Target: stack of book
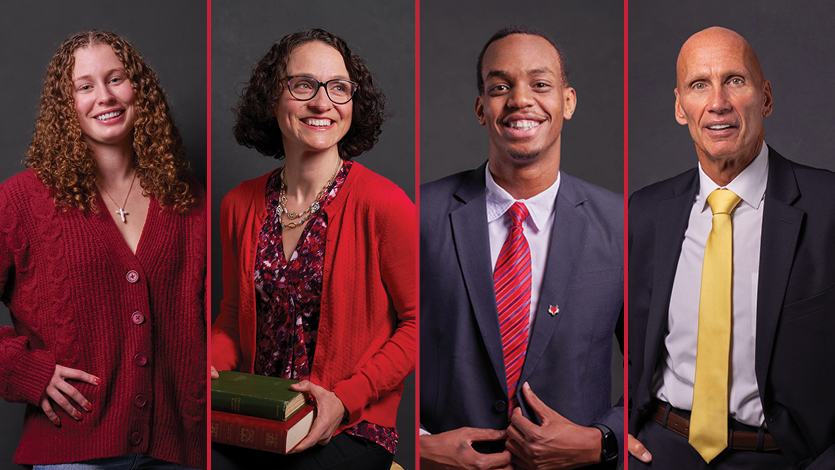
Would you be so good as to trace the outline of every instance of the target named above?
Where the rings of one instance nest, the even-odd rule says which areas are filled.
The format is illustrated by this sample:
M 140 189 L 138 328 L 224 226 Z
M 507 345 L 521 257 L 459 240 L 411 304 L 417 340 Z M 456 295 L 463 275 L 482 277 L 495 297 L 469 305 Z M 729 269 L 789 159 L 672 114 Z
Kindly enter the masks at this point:
M 219 378 L 211 381 L 211 437 L 213 442 L 285 454 L 292 450 L 309 433 L 314 417 L 313 406 L 306 403 L 304 395 L 288 388 L 298 381 L 227 371 L 219 371 Z

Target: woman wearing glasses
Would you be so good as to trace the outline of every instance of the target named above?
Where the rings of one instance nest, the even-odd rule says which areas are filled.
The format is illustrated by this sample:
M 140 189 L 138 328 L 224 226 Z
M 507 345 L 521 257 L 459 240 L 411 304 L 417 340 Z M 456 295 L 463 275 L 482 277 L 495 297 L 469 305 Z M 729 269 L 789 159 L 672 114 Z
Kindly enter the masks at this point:
M 238 143 L 284 161 L 285 165 L 262 177 L 242 183 L 224 198 L 221 210 L 224 291 L 220 314 L 212 329 L 212 362 L 217 370 L 239 369 L 244 372 L 302 380 L 294 389 L 310 394 L 317 412 L 311 431 L 291 455 L 284 457 L 247 452 L 241 465 L 252 465 L 252 459 L 286 459 L 281 463 L 294 468 L 319 468 L 339 464 L 348 468 L 389 469 L 397 445 L 396 412 L 403 390 L 403 380 L 414 368 L 415 331 L 415 207 L 399 187 L 350 159 L 372 148 L 377 140 L 384 117 L 385 100 L 364 63 L 341 38 L 319 28 L 285 36 L 258 63 L 238 105 L 235 135 Z M 222 452 L 234 461 L 235 449 L 223 448 Z

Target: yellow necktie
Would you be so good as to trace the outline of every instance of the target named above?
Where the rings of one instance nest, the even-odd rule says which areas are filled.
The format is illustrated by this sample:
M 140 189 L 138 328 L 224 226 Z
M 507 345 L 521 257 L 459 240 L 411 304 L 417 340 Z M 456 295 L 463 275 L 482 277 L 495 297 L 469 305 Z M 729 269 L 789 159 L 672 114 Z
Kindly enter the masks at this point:
M 710 194 L 707 199 L 713 213 L 711 231 L 706 242 L 701 283 L 698 325 L 698 338 L 696 368 L 689 439 L 690 443 L 708 463 L 723 451 L 728 445 L 728 394 L 732 309 L 733 238 L 732 233 L 731 213 L 740 201 L 739 197 L 728 189 L 717 189 Z

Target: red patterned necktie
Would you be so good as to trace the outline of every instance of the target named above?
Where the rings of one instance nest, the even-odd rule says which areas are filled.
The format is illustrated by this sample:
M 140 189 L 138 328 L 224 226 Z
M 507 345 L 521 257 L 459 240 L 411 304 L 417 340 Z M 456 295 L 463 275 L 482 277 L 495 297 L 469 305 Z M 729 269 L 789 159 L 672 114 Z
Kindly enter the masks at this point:
M 508 395 L 510 399 L 509 414 L 518 404 L 515 394 L 527 346 L 531 297 L 531 260 L 529 246 L 523 232 L 522 224 L 529 214 L 527 209 L 523 203 L 515 202 L 507 212 L 511 216 L 512 226 L 510 232 L 501 249 L 494 272 L 494 282 L 506 372 Z

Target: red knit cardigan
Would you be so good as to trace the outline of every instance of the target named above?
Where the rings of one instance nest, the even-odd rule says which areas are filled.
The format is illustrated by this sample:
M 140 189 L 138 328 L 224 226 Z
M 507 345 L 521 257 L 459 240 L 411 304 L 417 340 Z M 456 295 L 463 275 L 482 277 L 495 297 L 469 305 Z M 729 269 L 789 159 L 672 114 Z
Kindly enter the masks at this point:
M 311 370 L 310 381 L 334 392 L 349 412 L 349 422 L 340 426 L 336 434 L 362 420 L 389 427 L 396 426 L 396 412 L 403 390 L 403 380 L 414 369 L 416 322 L 416 224 L 414 204 L 398 186 L 355 162 L 337 196 L 324 209 L 328 218 L 318 339 Z M 265 192 L 268 174 L 256 179 L 245 181 L 226 196 L 221 205 L 221 239 L 223 251 L 223 275 L 224 297 L 220 305 L 221 311 L 212 328 L 212 363 L 219 370 L 236 369 L 250 373 L 254 371 L 256 327 L 255 298 L 253 271 L 259 233 L 266 217 Z
M 183 216 L 162 208 L 152 197 L 136 255 L 131 252 L 109 213 L 56 208 L 50 191 L 30 169 L 0 184 L 0 293 L 11 314 L 15 328 L 0 327 L 0 396 L 8 401 L 28 403 L 21 440 L 14 461 L 23 464 L 55 464 L 134 453 L 138 453 L 192 467 L 206 467 L 205 287 L 206 271 L 206 211 L 203 190 L 197 182 L 191 181 L 200 203 Z M 86 371 L 102 379 L 100 386 L 69 380 L 92 403 L 92 412 L 82 411 L 83 419 L 77 422 L 55 405 L 62 426 L 52 424 L 38 404 L 57 364 Z

